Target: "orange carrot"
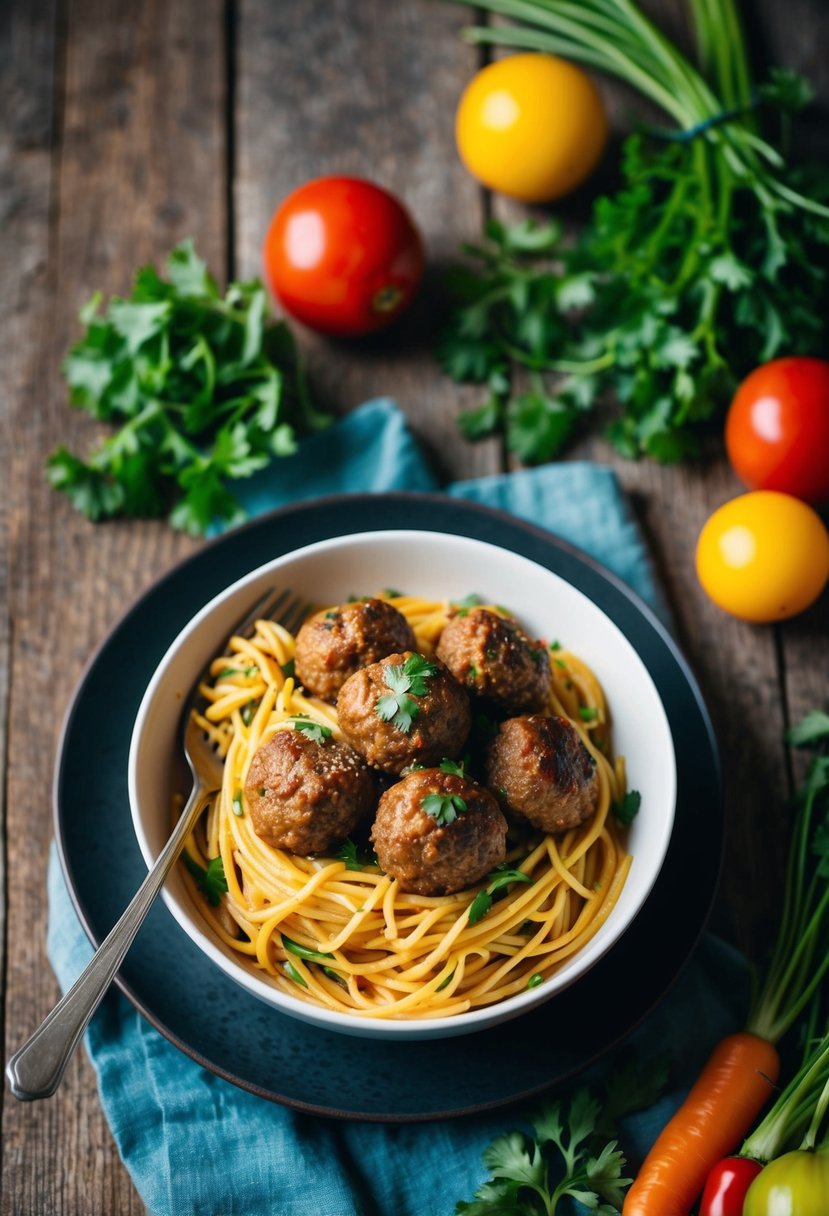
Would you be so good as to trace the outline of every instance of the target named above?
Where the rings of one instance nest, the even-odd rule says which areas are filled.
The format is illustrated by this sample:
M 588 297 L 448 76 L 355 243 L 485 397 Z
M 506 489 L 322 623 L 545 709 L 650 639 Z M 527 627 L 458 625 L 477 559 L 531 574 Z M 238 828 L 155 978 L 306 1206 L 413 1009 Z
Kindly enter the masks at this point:
M 815 755 L 798 796 L 782 903 L 781 918 L 766 974 L 742 1031 L 720 1041 L 687 1098 L 655 1142 L 625 1200 L 623 1216 L 687 1216 L 704 1185 L 709 1170 L 740 1143 L 772 1092 L 780 1068 L 776 1045 L 815 998 L 829 969 L 829 950 L 825 945 L 829 921 L 829 869 L 825 865 L 825 848 L 819 844 L 815 824 L 821 825 L 829 805 L 829 775 L 824 754 Z M 786 741 L 797 746 L 809 746 L 821 752 L 829 750 L 829 716 L 815 711 L 787 732 Z
M 684 1102 L 654 1143 L 624 1201 L 623 1216 L 687 1216 L 713 1165 L 736 1146 L 771 1095 L 779 1073 L 779 1055 L 772 1042 L 751 1033 L 739 1032 L 720 1041 Z

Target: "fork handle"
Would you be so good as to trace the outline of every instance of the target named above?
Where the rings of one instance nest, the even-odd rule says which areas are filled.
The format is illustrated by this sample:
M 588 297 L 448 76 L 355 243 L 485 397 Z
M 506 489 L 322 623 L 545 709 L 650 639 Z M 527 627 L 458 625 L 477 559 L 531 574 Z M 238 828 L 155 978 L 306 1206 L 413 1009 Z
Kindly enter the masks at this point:
M 104 996 L 127 951 L 212 792 L 197 783 L 170 837 L 131 902 L 76 981 L 47 1016 L 37 1031 L 8 1061 L 6 1073 L 13 1095 L 22 1101 L 50 1097 L 57 1090 L 69 1061 L 94 1013 Z

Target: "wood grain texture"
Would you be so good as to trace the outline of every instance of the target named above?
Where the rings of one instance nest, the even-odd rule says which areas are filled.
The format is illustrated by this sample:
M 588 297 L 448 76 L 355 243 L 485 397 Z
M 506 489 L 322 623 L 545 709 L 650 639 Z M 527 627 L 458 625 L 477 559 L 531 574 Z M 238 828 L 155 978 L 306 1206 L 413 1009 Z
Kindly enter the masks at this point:
M 45 957 L 45 871 L 51 834 L 50 793 L 56 739 L 73 687 L 88 656 L 130 600 L 158 574 L 193 545 L 160 523 L 89 524 L 47 487 L 44 460 L 59 441 L 82 452 L 96 439 L 99 427 L 70 409 L 58 369 L 67 345 L 78 333 L 75 313 L 93 290 L 124 294 L 139 263 L 162 257 L 180 238 L 191 234 L 212 263 L 224 264 L 226 240 L 225 173 L 224 21 L 221 2 L 111 4 L 77 0 L 68 6 L 61 27 L 49 5 L 10 5 L 15 26 L 29 33 L 29 42 L 15 47 L 13 88 L 20 100 L 13 117 L 15 137 L 28 142 L 14 158 L 23 177 L 19 209 L 28 219 L 18 229 L 14 258 L 22 276 L 18 344 L 21 367 L 11 405 L 11 432 L 24 457 L 10 462 L 10 582 L 14 645 L 11 672 L 7 836 L 14 852 L 8 875 L 6 1043 L 11 1051 L 33 1030 L 57 998 L 57 987 Z M 123 1169 L 98 1103 L 92 1070 L 79 1052 L 57 1097 L 26 1106 L 7 1099 L 4 1109 L 4 1213 L 139 1212 L 144 1209 Z
M 395 396 L 444 479 L 494 472 L 500 468 L 500 445 L 493 441 L 474 447 L 459 445 L 453 422 L 458 403 L 473 396 L 441 376 L 430 353 L 443 303 L 440 285 L 444 266 L 463 240 L 481 229 L 482 193 L 462 168 L 454 151 L 453 117 L 461 87 L 476 69 L 477 53 L 457 37 L 467 17 L 458 10 L 426 0 L 391 5 L 384 0 L 335 0 L 325 5 L 252 3 L 240 2 L 237 44 L 238 101 L 237 114 L 236 244 L 239 270 L 246 274 L 261 273 L 261 243 L 275 205 L 293 189 L 310 178 L 334 173 L 367 177 L 395 193 L 409 209 L 424 239 L 429 265 L 423 288 L 410 311 L 393 330 L 368 341 L 336 343 L 301 333 L 316 389 L 328 406 L 340 413 L 373 396 Z
M 74 685 L 86 659 L 133 597 L 195 544 L 160 522 L 123 522 L 93 527 L 45 484 L 43 461 L 58 442 L 83 452 L 99 434 L 95 423 L 68 408 L 58 365 L 77 329 L 76 312 L 92 291 L 126 292 L 133 270 L 190 234 L 216 273 L 259 274 L 261 239 L 275 204 L 304 179 L 328 172 L 368 175 L 405 199 L 424 235 L 431 265 L 423 294 L 399 328 L 369 343 L 336 344 L 301 334 L 322 399 L 339 413 L 378 393 L 395 395 L 443 478 L 471 477 L 503 468 L 500 444 L 467 445 L 455 431 L 456 410 L 478 393 L 451 385 L 431 359 L 431 342 L 443 306 L 440 273 L 463 240 L 476 237 L 487 208 L 512 216 L 519 211 L 484 195 L 457 162 L 452 133 L 454 106 L 479 57 L 457 37 L 471 14 L 433 0 L 328 0 L 274 4 L 272 0 L 127 0 L 116 6 L 105 0 L 11 0 L 0 8 L 0 271 L 0 348 L 4 378 L 0 465 L 5 472 L 0 513 L 0 762 L 5 741 L 9 759 L 4 788 L 5 900 L 0 903 L 0 951 L 5 950 L 4 1036 L 7 1053 L 17 1047 L 53 1004 L 58 991 L 46 958 L 44 888 L 51 829 L 50 795 L 56 738 Z M 725 760 L 727 791 L 726 876 L 714 926 L 755 955 L 761 952 L 777 908 L 774 884 L 782 864 L 787 785 L 782 727 L 826 699 L 829 653 L 826 602 L 777 630 L 752 627 L 725 617 L 706 600 L 695 581 L 691 556 L 701 522 L 714 507 L 740 490 L 720 455 L 701 466 L 673 469 L 621 461 L 595 433 L 576 444 L 567 459 L 594 458 L 615 468 L 644 530 L 677 621 L 677 633 L 710 703 Z M 56 1098 L 26 1107 L 4 1094 L 1 1216 L 70 1216 L 87 1212 L 136 1214 L 144 1211 L 103 1119 L 91 1067 L 79 1052 Z M 818 0 L 763 1 L 750 6 L 749 36 L 766 58 L 808 71 L 817 83 L 822 109 L 805 134 L 809 147 L 826 149 L 828 9 Z M 647 0 L 647 8 L 685 38 L 682 0 Z M 623 88 L 602 84 L 618 132 L 624 130 L 632 99 Z M 580 221 L 589 194 L 561 205 L 569 224 Z

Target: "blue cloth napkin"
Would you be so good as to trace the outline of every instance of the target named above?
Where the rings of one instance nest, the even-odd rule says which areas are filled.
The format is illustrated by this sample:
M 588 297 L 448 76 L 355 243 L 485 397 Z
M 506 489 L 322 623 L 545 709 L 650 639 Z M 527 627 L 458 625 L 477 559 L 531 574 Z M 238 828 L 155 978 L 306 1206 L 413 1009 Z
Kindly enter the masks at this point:
M 469 1200 L 487 1176 L 480 1154 L 493 1137 L 523 1124 L 520 1110 L 422 1124 L 386 1125 L 333 1121 L 300 1114 L 250 1094 L 204 1070 L 155 1031 L 116 989 L 109 993 L 86 1033 L 86 1047 L 97 1073 L 102 1105 L 121 1155 L 145 1204 L 154 1216 L 451 1216 L 458 1200 Z M 447 486 L 444 492 L 499 508 L 540 524 L 589 552 L 637 590 L 664 618 L 665 608 L 658 593 L 643 544 L 612 470 L 584 463 L 567 463 L 514 474 L 483 478 Z M 241 496 L 249 513 L 331 493 L 400 490 L 434 491 L 439 488 L 399 410 L 388 400 L 370 402 L 302 445 L 298 453 L 244 482 Z M 625 1142 L 640 1156 L 682 1098 L 714 1042 L 743 1023 L 749 979 L 743 957 L 720 940 L 707 935 L 666 999 L 622 1048 L 637 1053 L 644 1067 L 665 1049 L 674 1057 L 674 1083 L 653 1108 L 627 1119 Z M 91 956 L 91 947 L 74 914 L 54 848 L 50 859 L 48 954 L 63 989 L 68 988 Z M 609 1057 L 584 1076 L 587 1083 L 613 1066 Z

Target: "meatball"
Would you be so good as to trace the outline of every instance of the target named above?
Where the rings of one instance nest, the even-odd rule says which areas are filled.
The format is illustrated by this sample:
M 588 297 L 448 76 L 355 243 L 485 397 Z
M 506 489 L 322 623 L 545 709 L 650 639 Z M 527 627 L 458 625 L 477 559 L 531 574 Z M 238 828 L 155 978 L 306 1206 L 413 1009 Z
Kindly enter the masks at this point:
M 577 826 L 592 817 L 597 810 L 600 794 L 599 776 L 595 761 L 573 725 L 566 718 L 533 714 L 513 718 L 503 722 L 487 750 L 486 767 L 487 785 L 498 792 L 507 811 L 548 833 L 559 833 Z
M 370 816 L 376 797 L 372 775 L 359 756 L 350 748 L 329 737 L 319 740 L 305 730 L 284 728 L 277 731 L 268 742 L 258 748 L 252 758 L 244 788 L 254 832 L 269 845 L 303 855 L 326 852 Z
M 406 618 L 386 601 L 378 599 L 364 599 L 319 612 L 303 623 L 297 635 L 295 653 L 295 672 L 297 681 L 308 691 L 326 700 L 334 701 L 346 678 L 361 668 L 377 661 L 392 653 L 416 648 L 415 636 Z
M 548 704 L 552 683 L 549 655 L 543 643 L 531 641 L 516 622 L 484 608 L 476 608 L 456 615 L 446 625 L 438 643 L 437 654 L 465 687 L 508 713 L 543 710 Z
M 402 890 L 423 895 L 438 895 L 456 892 L 477 881 L 505 859 L 507 824 L 495 798 L 487 789 L 464 777 L 431 768 L 412 772 L 388 789 L 379 801 L 371 838 L 379 863 L 384 871 L 395 878 Z
M 409 651 L 390 655 L 350 676 L 341 689 L 336 703 L 340 726 L 348 742 L 375 768 L 397 774 L 414 762 L 428 765 L 458 754 L 466 741 L 471 725 L 471 713 L 467 694 L 443 664 Z

